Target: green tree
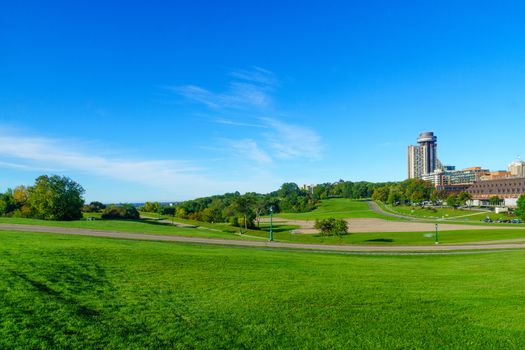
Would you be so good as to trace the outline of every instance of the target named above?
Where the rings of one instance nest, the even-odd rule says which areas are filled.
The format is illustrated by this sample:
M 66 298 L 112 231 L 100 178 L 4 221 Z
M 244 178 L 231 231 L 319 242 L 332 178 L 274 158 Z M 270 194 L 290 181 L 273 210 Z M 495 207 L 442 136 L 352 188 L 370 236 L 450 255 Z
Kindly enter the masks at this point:
M 425 199 L 425 195 L 420 191 L 415 191 L 411 193 L 410 199 L 413 204 L 418 204 L 424 201 Z
M 102 203 L 97 201 L 94 201 L 89 204 L 90 205 L 85 205 L 83 206 L 82 211 L 88 213 L 96 213 L 100 212 L 106 208 L 106 207 L 107 206 Z
M 493 196 L 489 198 L 489 204 L 495 206 L 499 205 L 501 203 L 501 199 L 497 196 Z
M 465 205 L 467 202 L 468 201 L 472 199 L 472 196 L 467 192 L 460 192 L 457 197 L 458 205 Z
M 373 193 L 371 198 L 376 201 L 386 202 L 388 198 L 389 192 L 389 191 L 388 187 L 379 187 L 374 189 Z
M 525 221 L 525 194 L 524 194 L 520 196 L 517 201 L 517 207 L 515 211 L 515 214 L 523 221 Z
M 38 218 L 48 220 L 76 220 L 82 218 L 82 214 L 81 210 L 84 203 L 83 197 L 84 190 L 82 186 L 67 177 L 43 175 L 37 178 L 34 185 L 28 189 L 28 203 L 32 211 L 32 215 Z
M 111 205 L 103 210 L 101 217 L 104 219 L 139 219 L 140 217 L 139 211 L 131 204 L 121 204 L 119 205 Z
M 145 202 L 143 207 L 141 209 L 142 211 L 150 213 L 155 212 L 155 208 L 152 202 L 146 201 L 148 202 Z
M 400 192 L 397 188 L 391 187 L 388 194 L 387 203 L 391 205 L 398 204 L 396 203 L 401 202 L 402 197 Z
M 458 202 L 457 195 L 453 194 L 452 194 L 448 196 L 446 202 L 448 206 L 455 208 L 457 208 L 458 204 Z
M 256 201 L 254 197 L 250 195 L 244 195 L 236 198 L 232 204 L 232 208 L 234 212 L 238 215 L 242 217 L 242 224 L 247 232 L 248 227 L 252 228 L 256 226 L 253 223 L 255 215 L 255 209 Z
M 327 236 L 334 235 L 340 236 L 343 235 L 348 234 L 348 224 L 345 220 L 341 219 L 329 218 L 324 219 L 317 219 L 315 222 L 314 227 L 320 231 L 321 235 Z

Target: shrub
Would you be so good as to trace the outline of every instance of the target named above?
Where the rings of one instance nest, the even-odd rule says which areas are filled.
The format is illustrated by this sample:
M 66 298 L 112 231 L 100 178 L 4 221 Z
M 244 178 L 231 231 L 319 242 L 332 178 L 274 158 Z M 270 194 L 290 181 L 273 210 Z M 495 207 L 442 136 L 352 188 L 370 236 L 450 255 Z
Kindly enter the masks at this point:
M 315 228 L 320 230 L 321 235 L 328 236 L 335 235 L 339 236 L 348 234 L 348 223 L 342 219 L 329 218 L 325 219 L 317 219 L 314 226 Z
M 103 210 L 102 215 L 101 214 L 102 219 L 139 219 L 140 215 L 137 209 L 133 205 L 127 204 L 123 204 L 118 206 L 112 205 Z

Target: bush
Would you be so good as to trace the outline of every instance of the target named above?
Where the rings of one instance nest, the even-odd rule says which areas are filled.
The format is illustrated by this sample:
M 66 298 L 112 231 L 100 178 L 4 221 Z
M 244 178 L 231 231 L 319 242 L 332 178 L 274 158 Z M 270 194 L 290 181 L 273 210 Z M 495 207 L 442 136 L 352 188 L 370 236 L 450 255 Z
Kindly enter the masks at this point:
M 348 234 L 348 223 L 342 219 L 329 218 L 325 219 L 317 219 L 314 226 L 315 228 L 320 230 L 321 235 L 328 236 L 335 235 L 339 236 Z
M 521 195 L 517 201 L 517 208 L 515 211 L 516 216 L 518 216 L 521 220 L 525 221 L 525 195 Z
M 129 204 L 123 204 L 119 206 L 114 205 L 110 206 L 103 210 L 102 215 L 101 214 L 102 219 L 139 219 L 140 215 L 137 209 L 133 206 Z
M 100 212 L 105 209 L 106 209 L 106 206 L 102 203 L 97 201 L 93 201 L 95 202 L 92 202 L 88 205 L 84 205 L 82 208 L 82 212 L 91 213 L 96 213 Z

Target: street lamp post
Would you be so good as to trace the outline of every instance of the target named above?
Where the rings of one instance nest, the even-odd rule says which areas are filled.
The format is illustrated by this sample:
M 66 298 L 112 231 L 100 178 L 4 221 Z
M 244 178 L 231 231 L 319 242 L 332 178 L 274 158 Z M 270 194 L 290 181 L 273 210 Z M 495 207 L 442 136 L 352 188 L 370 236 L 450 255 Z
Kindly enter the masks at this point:
M 170 203 L 170 207 L 172 208 L 172 225 L 174 225 L 174 221 L 175 209 L 173 208 L 174 204 L 172 203 Z
M 435 224 L 435 244 L 439 244 L 438 229 L 438 224 Z
M 269 207 L 270 219 L 270 227 L 269 240 L 270 242 L 273 241 L 273 233 L 272 218 L 273 210 L 273 206 L 271 206 Z

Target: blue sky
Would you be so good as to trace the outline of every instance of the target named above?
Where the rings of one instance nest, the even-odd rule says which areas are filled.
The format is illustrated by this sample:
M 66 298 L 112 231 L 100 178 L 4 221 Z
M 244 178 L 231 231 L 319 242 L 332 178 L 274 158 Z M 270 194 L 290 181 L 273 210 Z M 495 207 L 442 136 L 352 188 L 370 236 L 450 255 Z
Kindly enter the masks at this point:
M 525 155 L 525 23 L 523 2 L 447 1 L 431 2 L 343 1 L 303 2 L 293 1 L 169 1 L 127 2 L 105 1 L 4 2 L 0 9 L 0 190 L 20 184 L 31 184 L 40 173 L 70 176 L 85 187 L 87 200 L 115 201 L 180 200 L 235 190 L 269 192 L 284 182 L 317 183 L 341 179 L 379 181 L 402 180 L 406 177 L 406 149 L 421 131 L 434 131 L 438 137 L 438 150 L 441 161 L 461 168 L 476 165 L 501 170 L 518 155 Z

